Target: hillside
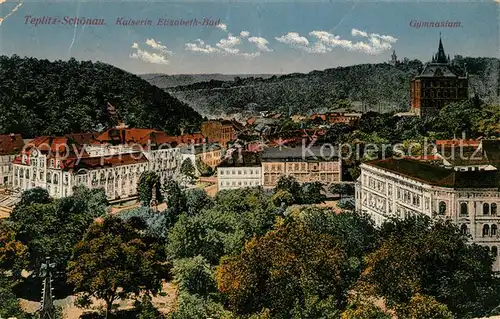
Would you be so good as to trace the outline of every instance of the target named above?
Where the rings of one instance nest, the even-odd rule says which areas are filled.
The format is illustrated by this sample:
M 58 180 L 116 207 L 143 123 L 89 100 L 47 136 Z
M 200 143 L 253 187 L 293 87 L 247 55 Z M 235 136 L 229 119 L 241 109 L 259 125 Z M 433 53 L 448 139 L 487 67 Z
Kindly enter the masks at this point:
M 141 74 L 140 77 L 146 80 L 153 85 L 162 88 L 169 88 L 179 86 L 183 86 L 201 82 L 208 82 L 212 80 L 217 81 L 233 81 L 235 77 L 246 78 L 261 78 L 265 79 L 274 76 L 271 74 L 245 74 L 241 75 L 221 74 L 180 74 L 176 75 L 154 74 Z
M 25 138 L 40 135 L 58 135 L 73 132 L 93 131 L 103 127 L 108 127 L 113 124 L 106 111 L 107 102 L 115 105 L 119 113 L 130 127 L 143 127 L 163 129 L 172 134 L 177 133 L 180 125 L 193 128 L 198 128 L 202 117 L 186 104 L 181 102 L 163 90 L 154 86 L 137 76 L 107 64 L 87 61 L 79 62 L 73 59 L 66 61 L 52 61 L 29 58 L 21 58 L 15 55 L 11 57 L 0 56 L 0 133 L 21 133 Z
M 305 74 L 297 73 L 267 78 L 237 78 L 232 81 L 215 80 L 170 88 L 166 88 L 172 95 L 189 104 L 199 112 L 208 115 L 239 112 L 243 110 L 252 111 L 278 111 L 288 113 L 309 113 L 315 111 L 334 109 L 344 106 L 347 99 L 352 102 L 352 108 L 361 111 L 385 111 L 408 110 L 409 106 L 411 79 L 421 71 L 423 65 L 421 61 L 413 60 L 401 64 L 395 67 L 388 64 L 367 64 L 316 71 Z M 459 67 L 466 64 L 470 77 L 471 95 L 475 92 L 484 100 L 488 102 L 497 101 L 499 94 L 499 59 L 489 58 L 463 58 L 459 57 L 452 62 Z

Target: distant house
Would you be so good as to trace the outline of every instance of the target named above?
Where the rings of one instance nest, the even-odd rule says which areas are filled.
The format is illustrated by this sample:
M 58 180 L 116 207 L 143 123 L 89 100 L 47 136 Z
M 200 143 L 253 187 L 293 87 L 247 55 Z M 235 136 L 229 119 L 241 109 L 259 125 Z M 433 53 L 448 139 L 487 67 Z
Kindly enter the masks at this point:
M 353 126 L 357 125 L 358 122 L 361 117 L 361 113 L 352 113 L 332 112 L 327 112 L 329 113 L 319 114 L 314 114 L 311 116 L 311 120 L 315 121 L 319 121 L 326 122 L 329 124 L 343 123 L 348 125 Z

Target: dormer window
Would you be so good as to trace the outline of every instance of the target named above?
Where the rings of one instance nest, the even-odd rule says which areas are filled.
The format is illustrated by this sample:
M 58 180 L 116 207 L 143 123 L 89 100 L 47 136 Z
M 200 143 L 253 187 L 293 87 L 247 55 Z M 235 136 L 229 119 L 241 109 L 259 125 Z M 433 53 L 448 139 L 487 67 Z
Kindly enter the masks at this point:
M 53 168 L 54 166 L 54 159 L 51 159 L 50 162 L 50 167 Z

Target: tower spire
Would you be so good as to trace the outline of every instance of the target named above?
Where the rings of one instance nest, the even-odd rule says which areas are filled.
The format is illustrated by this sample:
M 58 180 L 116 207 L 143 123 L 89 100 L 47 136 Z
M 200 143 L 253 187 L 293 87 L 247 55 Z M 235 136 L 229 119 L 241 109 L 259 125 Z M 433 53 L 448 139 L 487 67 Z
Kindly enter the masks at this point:
M 441 37 L 441 31 L 440 33 L 439 44 L 438 51 L 436 55 L 436 62 L 439 63 L 448 63 L 448 60 L 444 51 L 444 50 Z

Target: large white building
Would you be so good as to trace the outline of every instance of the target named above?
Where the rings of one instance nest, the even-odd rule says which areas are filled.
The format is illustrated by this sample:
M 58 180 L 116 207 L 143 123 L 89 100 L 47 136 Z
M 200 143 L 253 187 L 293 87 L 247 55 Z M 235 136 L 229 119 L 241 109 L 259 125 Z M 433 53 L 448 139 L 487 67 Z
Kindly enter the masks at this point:
M 422 214 L 433 218 L 448 218 L 460 228 L 463 233 L 470 234 L 473 242 L 483 245 L 488 246 L 495 257 L 494 270 L 500 270 L 500 262 L 498 256 L 498 250 L 500 246 L 499 230 L 500 224 L 499 205 L 500 207 L 499 172 L 494 166 L 498 157 L 497 149 L 500 143 L 490 143 L 485 141 L 481 146 L 482 160 L 443 160 L 438 156 L 434 158 L 435 162 L 431 163 L 413 159 L 395 159 L 391 158 L 364 163 L 360 165 L 361 174 L 356 183 L 356 209 L 369 214 L 378 226 L 390 217 L 405 218 L 410 216 Z M 456 164 L 450 168 L 451 162 Z M 491 165 L 484 162 L 489 160 Z
M 217 174 L 218 190 L 233 189 L 248 187 L 262 186 L 262 170 L 260 153 L 245 151 L 233 151 L 228 157 L 221 162 L 217 169 Z
M 60 138 L 40 137 L 29 143 L 13 162 L 13 188 L 22 191 L 37 187 L 46 188 L 51 196 L 58 198 L 72 195 L 73 186 L 84 185 L 90 188 L 104 188 L 109 200 L 123 200 L 137 195 L 137 184 L 141 173 L 149 170 L 158 173 L 161 179 L 172 178 L 178 171 L 182 158 L 179 148 L 170 147 L 171 138 L 153 130 L 120 128 L 109 130 L 101 134 L 81 134 L 80 139 L 70 136 Z

